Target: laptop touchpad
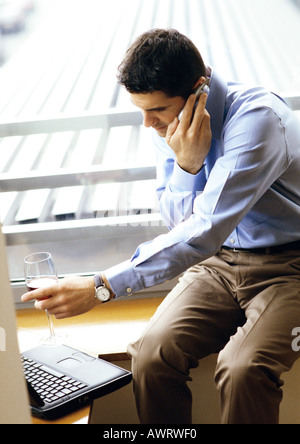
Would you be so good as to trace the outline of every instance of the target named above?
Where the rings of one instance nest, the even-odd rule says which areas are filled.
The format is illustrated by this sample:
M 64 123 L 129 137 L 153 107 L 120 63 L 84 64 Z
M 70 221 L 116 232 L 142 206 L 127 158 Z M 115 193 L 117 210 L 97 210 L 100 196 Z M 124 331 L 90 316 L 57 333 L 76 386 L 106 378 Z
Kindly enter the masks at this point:
M 77 367 L 82 364 L 82 362 L 74 358 L 69 358 L 71 357 L 64 359 L 56 363 L 58 364 L 65 369 L 71 369 Z

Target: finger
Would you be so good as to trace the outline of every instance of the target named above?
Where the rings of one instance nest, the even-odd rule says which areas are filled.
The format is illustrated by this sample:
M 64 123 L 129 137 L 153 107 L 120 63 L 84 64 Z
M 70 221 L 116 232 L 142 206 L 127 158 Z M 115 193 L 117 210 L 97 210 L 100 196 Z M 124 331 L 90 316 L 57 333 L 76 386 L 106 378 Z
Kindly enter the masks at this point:
M 177 117 L 174 118 L 174 119 L 168 126 L 166 137 L 166 141 L 168 144 L 174 134 L 177 128 L 179 122 Z
M 51 286 L 43 288 L 34 290 L 26 293 L 22 295 L 21 300 L 22 302 L 26 302 L 38 299 L 45 299 L 54 295 L 57 288 L 56 286 Z
M 69 313 L 68 312 L 64 313 L 66 312 L 62 312 L 54 314 L 55 318 L 58 320 L 64 319 L 70 317 Z
M 33 300 L 40 299 L 47 296 L 44 295 L 44 296 L 41 294 L 43 291 L 39 289 L 38 289 L 26 293 L 22 295 L 21 300 L 23 302 L 28 302 Z
M 41 301 L 37 299 L 34 304 L 34 307 L 38 310 L 45 310 L 48 308 L 44 307 L 43 301 Z
M 210 147 L 211 143 L 212 135 L 211 129 L 210 116 L 206 109 L 205 111 L 204 109 L 204 114 L 201 125 L 199 129 L 199 133 L 203 143 L 209 145 Z
M 201 125 L 203 118 L 205 114 L 205 108 L 207 100 L 207 96 L 208 97 L 206 93 L 202 93 L 199 98 L 199 100 L 195 109 L 193 120 L 191 126 L 194 129 L 199 129 Z
M 34 304 L 36 309 L 41 310 L 49 310 L 53 308 L 58 304 L 54 302 L 52 296 L 48 296 L 47 298 L 42 298 L 36 299 L 35 304 Z
M 27 293 L 26 293 L 21 296 L 21 300 L 22 302 L 26 302 L 36 299 L 36 298 L 33 293 L 35 292 L 29 292 Z
M 78 313 L 74 312 L 75 313 L 69 311 L 67 307 L 63 307 L 63 306 L 61 307 L 57 307 L 57 308 L 52 310 L 48 310 L 48 313 L 54 315 L 57 320 L 62 319 L 68 318 L 74 316 Z
M 190 126 L 194 111 L 195 103 L 197 99 L 196 95 L 192 94 L 188 99 L 184 107 L 180 121 L 179 125 L 181 126 L 183 130 L 187 130 Z

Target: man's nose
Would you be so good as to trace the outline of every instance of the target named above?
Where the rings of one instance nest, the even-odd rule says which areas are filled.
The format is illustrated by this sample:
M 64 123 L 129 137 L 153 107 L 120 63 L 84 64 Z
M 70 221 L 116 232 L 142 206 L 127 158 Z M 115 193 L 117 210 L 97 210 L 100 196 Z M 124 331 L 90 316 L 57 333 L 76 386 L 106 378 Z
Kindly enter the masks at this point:
M 158 120 L 152 113 L 147 112 L 143 112 L 143 122 L 144 126 L 148 128 L 148 127 L 152 127 Z

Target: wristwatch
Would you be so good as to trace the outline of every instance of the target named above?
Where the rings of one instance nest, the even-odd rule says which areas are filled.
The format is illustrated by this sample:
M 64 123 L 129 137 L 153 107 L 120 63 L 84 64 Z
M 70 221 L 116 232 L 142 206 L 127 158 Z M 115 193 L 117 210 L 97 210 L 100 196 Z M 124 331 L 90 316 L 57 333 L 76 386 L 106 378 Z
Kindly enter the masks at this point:
M 110 298 L 110 292 L 108 288 L 105 285 L 100 275 L 96 275 L 94 276 L 95 288 L 95 298 L 101 302 L 107 302 Z

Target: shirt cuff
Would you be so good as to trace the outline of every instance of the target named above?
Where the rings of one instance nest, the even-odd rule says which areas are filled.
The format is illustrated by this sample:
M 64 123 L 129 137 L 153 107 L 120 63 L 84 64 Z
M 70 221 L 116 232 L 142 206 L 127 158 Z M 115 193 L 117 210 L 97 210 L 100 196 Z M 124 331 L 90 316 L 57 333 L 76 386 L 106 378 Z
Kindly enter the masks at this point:
M 205 163 L 202 167 L 199 172 L 195 175 L 189 173 L 185 171 L 175 162 L 172 177 L 170 181 L 171 187 L 175 187 L 179 191 L 189 191 L 194 192 L 199 191 L 203 191 L 205 186 L 206 182 Z
M 116 295 L 116 297 L 129 295 L 142 289 L 143 287 L 142 283 L 140 282 L 134 269 L 132 262 L 128 260 L 110 268 L 104 271 L 103 272 L 109 283 L 113 291 Z

